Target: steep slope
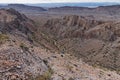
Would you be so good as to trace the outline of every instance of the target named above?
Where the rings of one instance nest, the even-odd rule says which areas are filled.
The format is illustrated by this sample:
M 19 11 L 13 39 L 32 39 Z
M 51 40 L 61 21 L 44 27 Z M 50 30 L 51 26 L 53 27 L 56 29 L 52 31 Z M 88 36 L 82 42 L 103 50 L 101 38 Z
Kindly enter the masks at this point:
M 36 45 L 34 45 L 31 37 L 33 34 L 34 29 L 33 28 L 35 27 L 34 22 L 26 17 L 25 15 L 21 14 L 13 9 L 0 9 L 0 43 L 0 80 L 32 80 L 37 77 L 43 75 L 50 70 L 49 69 L 49 68 L 39 56 L 34 52 L 30 50 L 30 46 L 32 49 L 32 47 Z
M 31 33 L 30 30 L 28 30 L 32 28 L 31 26 L 35 25 L 31 23 L 33 22 L 32 21 L 28 19 L 25 15 L 21 14 L 13 9 L 9 9 L 7 10 L 1 9 L 0 11 L 1 15 L 0 16 L 1 20 L 0 18 L 1 27 L 1 31 L 3 28 L 4 32 L 12 32 L 12 30 L 19 29 L 17 30 L 21 31 L 26 34 L 29 33 Z M 29 25 L 29 29 L 28 28 Z
M 53 73 L 51 79 L 54 80 L 118 80 L 120 79 L 120 75 L 118 74 L 114 71 L 109 71 L 108 69 L 104 68 L 100 69 L 100 67 L 99 66 L 95 66 L 93 67 L 87 64 L 80 59 L 77 58 L 71 55 L 64 53 L 66 54 L 58 53 L 59 52 L 51 53 L 50 51 L 44 52 L 43 48 L 42 50 L 38 47 L 34 48 L 35 52 L 36 50 L 40 55 L 42 58 L 43 59 L 46 61 L 53 71 Z M 38 52 L 41 52 L 41 51 L 45 53 L 40 53 Z M 44 79 L 39 79 L 42 80 Z

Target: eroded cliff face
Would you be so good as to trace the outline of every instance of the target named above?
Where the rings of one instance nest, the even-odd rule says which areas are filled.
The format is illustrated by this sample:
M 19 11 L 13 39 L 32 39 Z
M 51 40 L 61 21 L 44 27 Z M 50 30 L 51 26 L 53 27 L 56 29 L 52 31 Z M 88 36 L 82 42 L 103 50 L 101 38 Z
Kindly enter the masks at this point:
M 52 19 L 47 21 L 45 25 L 45 27 L 48 27 L 52 32 L 53 30 L 53 34 L 54 32 L 57 36 L 64 37 L 71 37 L 69 36 L 74 37 L 79 37 L 84 35 L 84 32 L 94 27 L 103 23 L 105 22 L 93 20 L 90 20 L 82 16 L 72 15 L 69 16 L 66 16 L 61 19 Z
M 49 30 L 54 34 L 60 37 L 67 38 L 67 37 L 70 38 L 68 37 L 79 38 L 94 38 L 104 40 L 108 40 L 108 41 L 112 40 L 112 41 L 116 40 L 117 36 L 118 38 L 120 34 L 119 33 L 119 27 L 120 23 L 119 22 L 109 21 L 98 21 L 93 19 L 89 19 L 86 17 L 79 16 L 75 15 L 70 15 L 72 16 L 66 16 L 61 19 L 55 18 L 57 19 L 51 19 L 46 22 L 44 26 L 45 27 L 49 28 L 47 29 Z

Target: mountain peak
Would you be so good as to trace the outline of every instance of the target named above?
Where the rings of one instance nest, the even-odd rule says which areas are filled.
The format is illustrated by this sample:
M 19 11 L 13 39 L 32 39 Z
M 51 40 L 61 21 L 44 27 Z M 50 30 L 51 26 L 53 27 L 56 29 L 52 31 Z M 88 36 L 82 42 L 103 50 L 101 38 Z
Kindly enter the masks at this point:
M 26 15 L 21 14 L 17 11 L 11 8 L 9 9 L 0 9 L 0 15 L 1 13 L 0 17 L 0 21 L 3 22 L 3 21 L 7 22 L 11 22 L 15 20 L 16 19 L 20 19 L 18 20 L 23 21 L 28 18 L 24 16 Z
M 29 30 L 34 26 L 34 25 L 33 21 L 29 19 L 23 14 L 22 14 L 15 10 L 11 8 L 9 9 L 0 9 L 0 24 L 1 22 L 0 27 L 0 31 L 5 32 L 13 32 L 14 34 L 14 30 L 16 30 L 21 31 L 21 32 L 26 34 L 30 32 L 30 33 L 33 32 Z

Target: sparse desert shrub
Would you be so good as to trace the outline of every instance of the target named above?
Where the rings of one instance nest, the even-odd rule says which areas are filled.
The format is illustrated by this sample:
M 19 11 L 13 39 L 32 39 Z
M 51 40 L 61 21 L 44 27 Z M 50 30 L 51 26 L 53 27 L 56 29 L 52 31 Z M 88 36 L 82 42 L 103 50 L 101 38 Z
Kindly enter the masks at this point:
M 69 71 L 72 71 L 73 66 L 72 68 L 72 66 L 68 64 L 66 67 Z
M 33 42 L 33 38 L 34 40 L 33 35 L 28 35 L 28 39 L 32 44 Z
M 48 65 L 48 61 L 44 59 L 43 62 L 47 65 Z
M 0 44 L 2 44 L 7 40 L 10 38 L 5 34 L 0 34 Z
M 68 80 L 74 80 L 71 76 Z
M 20 46 L 23 50 L 28 51 L 30 49 L 23 43 L 21 43 Z
M 28 75 L 27 73 L 29 80 L 51 80 L 51 77 L 54 72 L 53 71 L 49 66 L 48 69 L 45 73 L 44 71 L 44 74 L 36 76 L 38 77 L 33 77 L 32 75 Z
M 52 69 L 48 69 L 48 71 L 47 71 L 42 75 L 39 76 L 32 80 L 50 80 L 53 73 L 53 70 Z
M 100 71 L 99 77 L 101 77 L 105 74 L 104 73 L 103 71 Z

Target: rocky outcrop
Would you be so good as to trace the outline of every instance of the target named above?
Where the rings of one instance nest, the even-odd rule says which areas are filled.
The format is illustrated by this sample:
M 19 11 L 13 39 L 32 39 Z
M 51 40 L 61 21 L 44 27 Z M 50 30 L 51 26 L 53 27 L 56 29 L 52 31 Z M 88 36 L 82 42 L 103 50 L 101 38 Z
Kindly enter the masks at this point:
M 99 39 L 110 41 L 114 41 L 119 37 L 120 37 L 119 31 L 119 27 L 120 23 L 118 22 L 107 22 L 101 25 L 95 26 L 97 27 L 92 28 L 87 31 L 86 31 L 85 35 L 87 35 L 87 36 Z

